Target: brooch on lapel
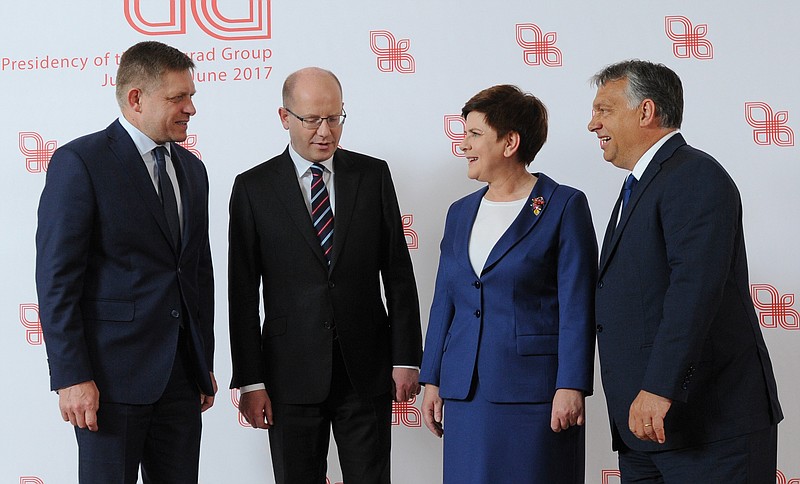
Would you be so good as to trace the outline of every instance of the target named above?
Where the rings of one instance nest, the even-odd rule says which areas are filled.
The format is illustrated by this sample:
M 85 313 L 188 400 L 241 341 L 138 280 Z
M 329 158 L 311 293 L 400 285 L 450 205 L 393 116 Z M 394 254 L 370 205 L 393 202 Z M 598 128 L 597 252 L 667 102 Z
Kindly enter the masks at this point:
M 545 199 L 540 196 L 531 199 L 531 205 L 534 215 L 536 216 L 540 215 L 541 212 L 546 203 Z

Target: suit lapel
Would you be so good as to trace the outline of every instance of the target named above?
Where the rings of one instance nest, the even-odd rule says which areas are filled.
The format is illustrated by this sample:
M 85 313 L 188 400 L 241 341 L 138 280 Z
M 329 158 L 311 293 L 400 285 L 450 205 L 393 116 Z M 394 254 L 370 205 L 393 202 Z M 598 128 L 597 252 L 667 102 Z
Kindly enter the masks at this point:
M 463 204 L 457 220 L 456 233 L 454 237 L 454 250 L 456 259 L 466 268 L 475 273 L 469 258 L 469 245 L 472 229 L 483 197 L 489 188 L 485 187 L 480 190 L 466 197 Z
M 351 221 L 354 208 L 357 198 L 361 174 L 354 169 L 353 165 L 346 153 L 341 150 L 336 150 L 333 161 L 335 173 L 334 179 L 335 199 L 334 230 L 330 270 L 333 270 L 344 245 Z
M 175 251 L 171 236 L 160 200 L 153 184 L 151 176 L 147 171 L 146 167 L 138 150 L 127 132 L 117 120 L 106 129 L 109 142 L 109 147 L 115 155 L 123 173 L 125 173 L 140 196 L 147 211 L 152 215 L 164 238 L 165 243 Z
M 273 162 L 275 176 L 268 177 L 267 182 L 271 183 L 276 194 L 286 208 L 288 215 L 311 249 L 321 263 L 327 266 L 327 262 L 314 229 L 303 194 L 298 183 L 298 176 L 293 162 L 289 154 L 288 147 L 282 156 Z M 334 224 L 339 223 L 334 216 Z M 338 205 L 338 191 L 337 193 L 337 207 Z M 336 228 L 333 235 L 336 236 Z
M 612 257 L 631 216 L 642 196 L 659 172 L 663 163 L 670 158 L 679 147 L 687 144 L 680 133 L 671 137 L 656 153 L 632 192 L 626 208 L 623 212 L 615 229 L 613 225 L 616 220 L 621 200 L 616 204 L 604 239 L 599 269 L 601 276 Z M 613 230 L 610 239 L 608 233 Z
M 483 274 L 492 269 L 506 253 L 510 250 L 524 237 L 531 232 L 537 223 L 544 215 L 547 209 L 547 203 L 551 200 L 553 192 L 557 185 L 554 181 L 545 175 L 537 173 L 538 179 L 522 209 L 512 224 L 501 237 L 490 252 L 485 265 L 482 271 Z M 545 202 L 539 214 L 534 214 L 533 209 L 531 205 L 533 200 L 538 197 L 542 197 Z

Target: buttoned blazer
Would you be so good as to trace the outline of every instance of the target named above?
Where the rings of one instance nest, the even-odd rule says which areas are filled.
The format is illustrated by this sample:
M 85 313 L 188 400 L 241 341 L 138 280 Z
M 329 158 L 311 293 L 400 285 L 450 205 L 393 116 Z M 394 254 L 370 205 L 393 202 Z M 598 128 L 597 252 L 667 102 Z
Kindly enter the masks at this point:
M 469 240 L 480 203 L 487 189 L 482 189 L 455 202 L 448 210 L 427 333 L 420 380 L 438 386 L 440 396 L 447 399 L 464 399 L 468 397 L 475 375 L 479 379 L 483 395 L 493 402 L 551 402 L 556 388 L 572 388 L 592 394 L 594 351 L 594 283 L 596 275 L 597 244 L 587 200 L 582 192 L 557 183 L 545 175 L 538 173 L 538 180 L 530 194 L 530 201 L 541 196 L 545 203 L 537 216 L 529 201 L 493 248 L 480 274 L 475 274 L 469 259 Z
M 229 257 L 229 302 L 231 346 L 233 369 L 231 388 L 264 382 L 272 401 L 297 404 L 322 402 L 330 392 L 333 338 L 337 337 L 350 380 L 358 393 L 369 397 L 391 391 L 393 365 L 419 366 L 421 356 L 421 335 L 417 291 L 395 191 L 386 161 L 338 148 L 333 159 L 336 201 L 331 262 L 329 267 L 317 239 L 288 149 L 283 153 L 235 177 L 230 204 Z M 263 325 L 259 313 L 259 292 L 263 303 Z
M 168 382 L 176 351 L 181 320 L 187 329 L 195 368 L 191 368 L 203 393 L 213 394 L 208 373 L 213 367 L 213 275 L 208 234 L 208 178 L 202 161 L 173 142 L 171 156 L 179 180 L 183 213 L 182 247 L 175 250 L 160 200 L 137 148 L 118 120 L 102 131 L 81 137 L 57 149 L 51 159 L 38 210 L 36 277 L 40 314 L 51 377 L 51 386 L 54 390 L 93 379 L 99 388 L 101 401 L 131 404 L 150 404 L 159 398 Z
M 737 186 L 713 157 L 687 145 L 681 134 L 675 134 L 658 151 L 635 187 L 616 227 L 619 199 L 613 212 L 603 242 L 596 299 L 597 326 L 602 378 L 610 416 L 615 449 L 622 441 L 630 448 L 642 450 L 662 450 L 696 445 L 760 430 L 782 419 L 771 363 L 751 300 L 742 223 L 742 206 Z M 628 407 L 641 389 L 674 400 L 665 420 L 666 444 L 640 442 L 628 429 Z

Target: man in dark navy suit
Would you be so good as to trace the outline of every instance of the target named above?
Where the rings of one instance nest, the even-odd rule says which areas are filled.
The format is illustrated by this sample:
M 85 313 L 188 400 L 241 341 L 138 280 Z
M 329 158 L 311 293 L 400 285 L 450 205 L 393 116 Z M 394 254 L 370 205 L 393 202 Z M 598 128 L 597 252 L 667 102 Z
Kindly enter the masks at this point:
M 131 47 L 121 56 L 115 93 L 123 115 L 104 130 L 84 136 L 59 148 L 52 157 L 38 211 L 36 278 L 40 309 L 53 389 L 58 392 L 62 418 L 75 426 L 79 450 L 79 479 L 81 483 L 135 483 L 140 469 L 145 482 L 197 483 L 202 412 L 213 404 L 216 385 L 212 371 L 214 345 L 213 326 L 213 279 L 208 232 L 208 180 L 203 162 L 176 143 L 187 139 L 187 123 L 194 113 L 193 61 L 178 49 L 156 42 L 143 42 Z
M 622 482 L 684 483 L 693 482 L 760 483 L 775 482 L 778 423 L 782 418 L 772 366 L 750 295 L 742 221 L 742 205 L 737 187 L 721 165 L 709 155 L 687 145 L 679 131 L 683 110 L 683 93 L 680 78 L 665 66 L 643 61 L 625 61 L 607 67 L 592 78 L 598 88 L 588 129 L 598 136 L 605 160 L 629 173 L 606 230 L 601 253 L 596 298 L 597 331 L 603 383 L 610 418 L 614 449 L 618 451 Z

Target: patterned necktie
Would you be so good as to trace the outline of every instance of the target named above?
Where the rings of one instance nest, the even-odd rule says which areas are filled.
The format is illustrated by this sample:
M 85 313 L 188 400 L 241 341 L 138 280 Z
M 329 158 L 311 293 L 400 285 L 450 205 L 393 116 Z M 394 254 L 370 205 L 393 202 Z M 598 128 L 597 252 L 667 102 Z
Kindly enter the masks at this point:
M 327 189 L 323 180 L 324 167 L 321 164 L 315 163 L 310 167 L 312 173 L 311 190 L 311 214 L 314 228 L 325 256 L 329 265 L 331 260 L 331 252 L 334 226 L 333 221 L 333 214 Z
M 174 246 L 177 250 L 180 246 L 180 224 L 178 215 L 177 202 L 173 186 L 166 170 L 166 161 L 165 156 L 166 152 L 166 148 L 162 146 L 157 146 L 153 151 L 154 156 L 158 170 L 158 177 L 159 193 L 165 215 L 169 228 Z
M 620 212 L 624 210 L 629 200 L 632 191 L 638 182 L 638 181 L 631 172 L 631 174 L 629 174 L 624 183 L 622 190 L 622 206 Z

